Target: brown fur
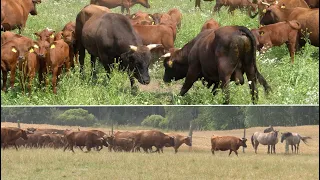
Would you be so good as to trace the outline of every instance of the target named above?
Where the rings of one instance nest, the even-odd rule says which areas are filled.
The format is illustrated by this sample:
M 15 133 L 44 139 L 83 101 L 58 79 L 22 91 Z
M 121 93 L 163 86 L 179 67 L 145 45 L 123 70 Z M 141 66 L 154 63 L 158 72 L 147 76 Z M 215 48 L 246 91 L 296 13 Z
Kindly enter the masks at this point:
M 264 52 L 268 49 L 274 46 L 280 46 L 285 43 L 287 43 L 288 51 L 289 49 L 292 64 L 294 61 L 294 54 L 296 50 L 296 46 L 298 38 L 298 32 L 301 28 L 301 26 L 299 22 L 294 20 L 293 21 L 285 22 L 281 22 L 261 27 L 259 29 L 255 29 L 251 30 L 255 37 L 257 41 L 257 48 L 260 52 L 261 49 Z
M 139 11 L 134 14 L 130 16 L 129 17 L 130 21 L 131 19 L 131 24 L 133 25 L 137 24 L 148 25 L 154 25 L 155 23 L 154 19 L 152 14 L 147 13 L 140 11 Z
M 28 138 L 26 133 L 27 132 L 19 128 L 9 127 L 3 127 L 5 128 L 1 128 L 1 144 L 4 150 L 6 146 L 10 144 L 14 144 L 14 145 L 17 151 L 18 150 L 17 145 L 16 147 L 15 141 L 21 137 L 22 138 L 25 140 L 29 139 Z
M 142 147 L 147 154 L 149 148 L 153 148 L 151 147 L 154 146 L 157 148 L 156 152 L 160 153 L 160 149 L 164 147 L 166 143 L 167 144 L 170 144 L 168 145 L 174 146 L 174 138 L 165 134 L 160 131 L 156 130 L 151 130 L 147 131 L 142 131 L 138 133 L 135 146 L 140 147 Z
M 179 134 L 170 133 L 166 133 L 166 135 L 168 135 L 174 137 L 174 146 L 173 146 L 169 144 L 164 145 L 167 147 L 173 147 L 175 151 L 175 153 L 177 153 L 179 148 L 182 144 L 185 144 L 189 146 L 193 145 L 191 143 L 191 138 L 188 136 L 183 136 Z M 162 152 L 162 149 L 161 150 Z
M 237 150 L 238 150 L 240 146 L 247 147 L 246 142 L 246 138 L 245 140 L 232 136 L 212 136 L 211 139 L 211 144 L 212 148 L 211 149 L 213 155 L 215 150 L 216 151 L 220 150 L 221 151 L 225 151 L 230 150 L 229 155 L 229 157 L 232 151 L 238 156 L 238 154 Z
M 219 23 L 212 18 L 208 20 L 204 23 L 204 24 L 201 29 L 201 32 L 208 29 L 216 30 L 220 27 Z
M 148 0 L 91 0 L 90 3 L 90 4 L 101 5 L 99 6 L 104 6 L 110 9 L 120 6 L 121 6 L 121 10 L 122 14 L 124 13 L 124 9 L 126 9 L 127 13 L 130 14 L 130 7 L 134 6 L 136 4 L 140 4 L 145 7 L 148 8 L 150 8 L 150 6 L 148 2 Z
M 252 3 L 248 0 L 217 0 L 216 3 L 216 4 L 213 9 L 213 12 L 219 12 L 221 7 L 223 6 L 227 6 L 229 7 L 228 12 L 233 14 L 233 11 L 238 8 L 240 9 L 247 8 L 251 8 L 255 10 L 257 7 L 257 5 Z
M 77 132 L 70 132 L 66 134 L 67 145 L 64 147 L 64 151 L 69 147 L 72 152 L 74 153 L 73 147 L 76 146 L 86 146 L 87 152 L 91 151 L 91 148 L 94 147 L 100 146 L 102 147 L 104 140 L 104 139 L 95 134 L 95 133 L 87 131 L 79 131 Z M 98 149 L 99 152 L 102 149 Z
M 34 33 L 34 36 L 35 34 L 38 38 L 38 40 L 47 41 L 48 43 L 52 43 L 55 39 L 54 35 L 55 31 L 49 30 L 46 28 L 45 29 L 39 32 Z
M 178 29 L 182 28 L 181 27 L 182 14 L 178 9 L 174 8 L 172 9 L 171 9 L 166 13 L 171 16 L 171 18 L 175 23 Z

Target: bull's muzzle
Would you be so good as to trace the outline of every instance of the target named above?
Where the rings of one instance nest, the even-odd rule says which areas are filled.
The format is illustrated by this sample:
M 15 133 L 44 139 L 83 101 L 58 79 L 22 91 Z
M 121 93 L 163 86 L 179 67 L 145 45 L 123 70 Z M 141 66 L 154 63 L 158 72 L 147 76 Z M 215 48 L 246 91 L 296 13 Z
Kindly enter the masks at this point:
M 19 56 L 18 59 L 20 61 L 22 61 L 26 58 L 23 56 Z

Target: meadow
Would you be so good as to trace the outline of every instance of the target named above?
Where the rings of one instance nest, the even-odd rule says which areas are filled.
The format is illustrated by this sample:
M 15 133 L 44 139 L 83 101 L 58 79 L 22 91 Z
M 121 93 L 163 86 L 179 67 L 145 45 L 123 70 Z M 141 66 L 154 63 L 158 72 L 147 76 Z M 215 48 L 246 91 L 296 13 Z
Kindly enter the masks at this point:
M 179 148 L 179 152 L 175 154 L 173 148 L 165 148 L 163 154 L 153 153 L 118 153 L 110 152 L 105 148 L 99 152 L 95 151 L 88 153 L 83 153 L 77 148 L 74 155 L 71 151 L 63 152 L 62 148 L 55 150 L 46 148 L 42 149 L 30 149 L 20 148 L 19 151 L 12 149 L 1 151 L 1 178 L 8 179 L 86 179 L 94 177 L 97 179 L 290 179 L 294 178 L 299 179 L 306 179 L 310 180 L 319 178 L 319 125 L 313 126 L 273 127 L 281 132 L 288 131 L 297 132 L 304 136 L 312 136 L 307 145 L 300 143 L 300 154 L 284 154 L 284 143 L 279 142 L 276 146 L 276 154 L 271 155 L 266 153 L 266 147 L 260 145 L 258 149 L 258 154 L 255 154 L 250 142 L 246 142 L 248 146 L 242 154 L 242 147 L 238 150 L 239 156 L 232 154 L 228 158 L 228 152 L 223 152 L 219 151 L 212 155 L 210 149 L 210 137 L 213 135 L 231 135 L 239 137 L 243 137 L 243 129 L 223 131 L 194 131 L 193 136 L 193 145 L 191 149 L 187 146 L 183 145 Z M 56 126 L 44 124 L 25 124 L 21 123 L 21 128 L 33 127 L 42 128 L 75 129 L 78 127 L 62 126 Z M 248 139 L 254 131 L 262 131 L 267 127 L 255 127 L 246 129 Z M 117 127 L 116 130 L 134 130 L 141 129 L 141 127 Z M 16 123 L 1 123 L 1 126 L 16 126 Z M 102 130 L 106 132 L 110 131 L 110 127 L 103 128 L 93 128 Z M 81 127 L 81 129 L 92 129 L 92 127 Z M 187 135 L 187 132 L 176 132 L 178 133 Z
M 137 90 L 131 91 L 129 79 L 126 73 L 113 70 L 111 75 L 111 79 L 106 79 L 106 74 L 101 64 L 97 62 L 98 79 L 94 83 L 90 74 L 90 57 L 87 53 L 85 61 L 85 79 L 80 78 L 79 68 L 77 65 L 73 72 L 68 76 L 62 75 L 61 80 L 58 84 L 58 95 L 53 95 L 51 87 L 43 88 L 38 87 L 38 82 L 35 82 L 31 96 L 23 94 L 19 86 L 18 75 L 16 78 L 15 88 L 10 90 L 6 93 L 1 93 L 1 105 L 56 105 L 60 104 L 69 105 L 121 105 L 128 104 L 132 105 L 136 104 L 143 105 L 170 105 L 219 104 L 223 104 L 223 97 L 220 89 L 216 96 L 212 96 L 211 90 L 204 87 L 200 81 L 196 82 L 186 95 L 182 97 L 178 95 L 184 80 L 165 84 L 162 79 L 164 72 L 162 62 L 157 62 L 150 68 L 151 82 L 149 85 L 141 85 L 136 81 Z M 285 45 L 271 48 L 264 54 L 258 54 L 257 59 L 257 65 L 259 70 L 272 88 L 272 92 L 267 97 L 264 93 L 262 86 L 258 84 L 259 94 L 258 104 L 318 104 L 319 100 L 319 48 L 307 44 L 302 50 L 296 54 L 294 64 L 290 64 L 290 58 L 289 53 Z M 258 19 L 251 19 L 246 12 L 236 10 L 234 15 L 228 14 L 227 9 L 223 7 L 220 13 L 212 14 L 211 10 L 216 2 L 201 2 L 202 11 L 194 10 L 194 2 L 182 0 L 149 0 L 150 10 L 138 5 L 131 8 L 131 14 L 139 10 L 151 13 L 160 12 L 166 12 L 172 8 L 177 8 L 182 12 L 183 16 L 181 29 L 177 33 L 177 37 L 175 43 L 175 47 L 180 48 L 198 34 L 204 22 L 212 17 L 223 26 L 230 25 L 240 25 L 245 26 L 250 29 L 259 27 Z M 34 32 L 38 32 L 48 27 L 57 31 L 61 30 L 68 21 L 74 21 L 77 14 L 83 7 L 89 3 L 89 0 L 70 0 L 66 1 L 50 0 L 43 0 L 42 3 L 37 5 L 38 15 L 34 16 L 29 15 L 26 28 L 22 34 L 35 39 Z M 251 104 L 251 97 L 246 79 L 245 84 L 241 86 L 237 86 L 232 82 L 230 85 L 230 104 Z M 120 13 L 120 8 L 111 9 L 113 12 Z

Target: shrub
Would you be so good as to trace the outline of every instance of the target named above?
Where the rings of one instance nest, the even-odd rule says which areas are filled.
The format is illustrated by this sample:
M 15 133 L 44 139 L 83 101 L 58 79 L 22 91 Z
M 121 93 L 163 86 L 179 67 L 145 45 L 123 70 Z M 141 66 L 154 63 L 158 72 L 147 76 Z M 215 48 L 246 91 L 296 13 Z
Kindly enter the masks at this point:
M 150 127 L 159 128 L 160 126 L 159 127 L 160 123 L 161 123 L 166 120 L 165 118 L 160 115 L 149 115 L 151 116 L 147 116 L 141 123 L 142 126 L 146 126 Z
M 77 108 L 79 109 L 72 109 L 68 110 L 61 114 L 56 118 L 56 123 L 58 123 L 62 125 L 79 126 L 91 126 L 97 122 L 96 118 L 93 114 L 89 114 L 88 111 L 81 108 Z

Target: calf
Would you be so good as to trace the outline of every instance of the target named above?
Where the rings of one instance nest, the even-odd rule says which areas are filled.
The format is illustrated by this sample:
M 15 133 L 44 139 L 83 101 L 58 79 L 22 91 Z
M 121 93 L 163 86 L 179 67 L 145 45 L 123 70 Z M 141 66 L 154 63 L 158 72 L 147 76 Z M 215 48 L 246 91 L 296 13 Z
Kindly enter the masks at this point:
M 30 50 L 34 44 L 33 40 L 29 38 L 22 36 L 19 35 L 18 37 L 13 39 L 13 40 L 7 42 L 1 46 L 1 69 L 3 77 L 3 83 L 2 90 L 5 91 L 7 90 L 6 81 L 7 83 L 7 75 L 9 71 L 11 72 L 10 77 L 10 85 L 12 89 L 14 86 L 16 68 L 18 61 L 25 61 L 27 55 Z
M 122 15 L 124 13 L 124 9 L 126 9 L 127 13 L 130 14 L 130 7 L 134 6 L 135 4 L 139 4 L 147 8 L 150 8 L 150 6 L 148 2 L 148 0 L 90 0 L 90 4 L 101 5 L 99 6 L 104 6 L 110 9 L 120 6 L 121 6 L 121 11 Z
M 9 127 L 3 127 L 5 128 L 1 128 L 1 145 L 3 145 L 3 150 L 4 150 L 6 146 L 10 144 L 14 144 L 14 145 L 17 151 L 18 149 L 15 143 L 17 139 L 21 138 L 20 137 L 27 141 L 28 138 L 26 133 L 27 132 L 19 128 Z
M 46 65 L 52 72 L 52 79 L 53 93 L 56 94 L 57 94 L 57 89 L 56 87 L 58 79 L 58 76 L 61 74 L 62 66 L 65 65 L 66 71 L 69 71 L 70 67 L 69 52 L 69 48 L 68 44 L 63 41 L 65 40 L 57 40 L 50 44 L 50 48 L 48 50 L 48 56 L 46 59 Z
M 238 157 L 238 153 L 237 150 L 238 150 L 240 146 L 247 147 L 246 143 L 247 139 L 246 138 L 242 138 L 242 139 L 232 136 L 212 136 L 211 139 L 211 147 L 212 145 L 211 151 L 214 156 L 214 151 L 219 151 L 217 150 L 224 151 L 230 150 L 229 153 L 229 157 L 233 150 Z
M 219 23 L 212 18 L 208 20 L 204 23 L 204 24 L 201 29 L 201 32 L 208 29 L 216 30 L 220 27 Z
M 174 8 L 172 9 L 171 9 L 166 13 L 171 16 L 171 19 L 175 22 L 178 29 L 182 28 L 181 27 L 182 14 L 178 9 Z
M 38 40 L 47 41 L 48 43 L 52 43 L 55 39 L 55 35 L 53 34 L 56 32 L 50 29 L 46 28 L 45 29 L 39 32 L 34 33 L 34 36 L 35 34 L 38 38 Z
M 274 24 L 264 26 L 259 28 L 260 29 L 255 29 L 251 30 L 255 37 L 257 41 L 257 50 L 264 52 L 268 51 L 266 50 L 274 46 L 280 46 L 285 43 L 286 43 L 287 46 L 290 53 L 291 61 L 291 63 L 294 63 L 294 55 L 296 50 L 296 46 L 298 41 L 299 36 L 298 33 L 301 28 L 301 26 L 299 22 L 294 20 L 293 21 L 289 21 L 281 22 Z

